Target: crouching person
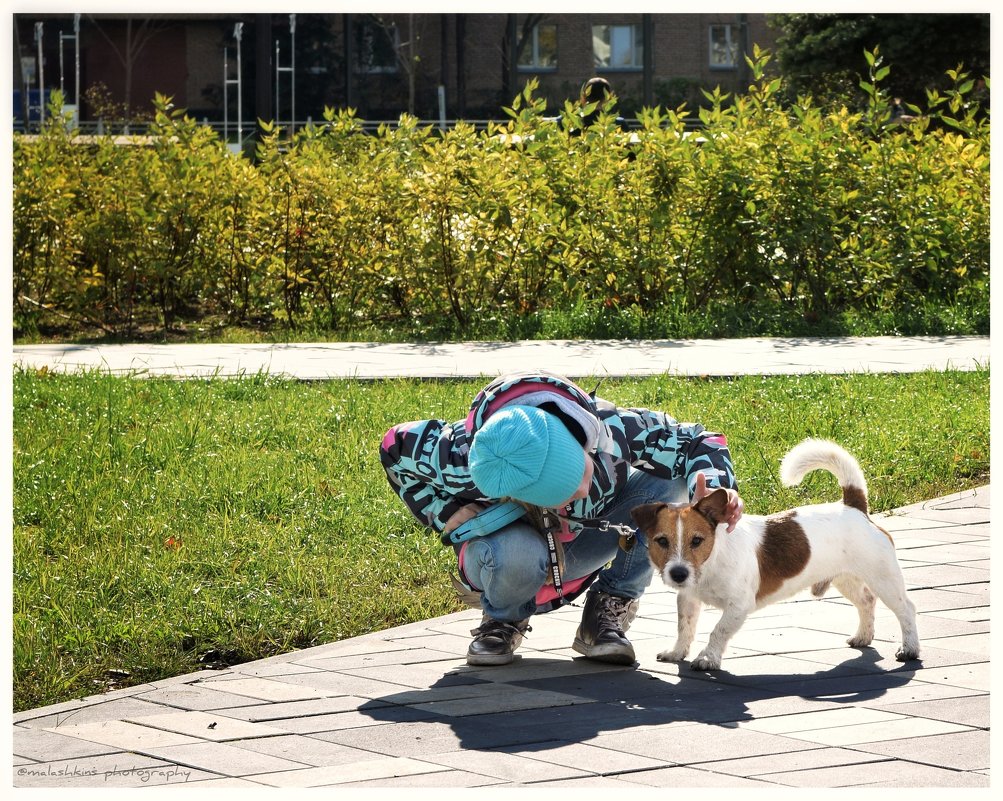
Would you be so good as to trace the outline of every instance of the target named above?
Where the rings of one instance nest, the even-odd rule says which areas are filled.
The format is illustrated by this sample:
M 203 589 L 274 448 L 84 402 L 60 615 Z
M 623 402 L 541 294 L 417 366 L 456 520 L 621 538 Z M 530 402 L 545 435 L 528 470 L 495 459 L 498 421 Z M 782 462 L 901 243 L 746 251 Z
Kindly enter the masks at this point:
M 379 454 L 391 485 L 417 520 L 438 532 L 443 542 L 455 548 L 462 584 L 479 595 L 483 618 L 466 655 L 469 665 L 509 664 L 528 630 L 531 616 L 565 605 L 587 591 L 582 619 L 571 647 L 587 658 L 622 664 L 635 662 L 634 649 L 626 635 L 653 570 L 629 512 L 641 503 L 695 501 L 717 486 L 729 489 L 728 530 L 738 521 L 743 508 L 725 438 L 693 423 L 679 423 L 667 414 L 638 408 L 619 408 L 586 392 L 568 379 L 542 371 L 502 375 L 477 394 L 464 421 L 423 420 L 396 425 L 385 434 Z

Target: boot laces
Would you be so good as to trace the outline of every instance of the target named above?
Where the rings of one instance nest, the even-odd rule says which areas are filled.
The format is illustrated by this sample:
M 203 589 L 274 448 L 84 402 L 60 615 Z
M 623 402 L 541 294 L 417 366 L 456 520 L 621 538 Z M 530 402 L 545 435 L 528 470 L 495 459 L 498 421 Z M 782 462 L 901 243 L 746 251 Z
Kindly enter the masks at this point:
M 523 635 L 532 630 L 530 626 L 525 625 L 524 621 L 508 622 L 488 618 L 482 622 L 479 627 L 471 630 L 471 634 L 479 641 L 490 637 L 498 637 L 503 639 L 510 640 L 518 635 Z
M 624 635 L 622 622 L 628 610 L 628 606 L 632 603 L 631 599 L 621 598 L 610 595 L 600 596 L 597 613 L 598 627 L 600 631 L 612 630 L 620 636 Z

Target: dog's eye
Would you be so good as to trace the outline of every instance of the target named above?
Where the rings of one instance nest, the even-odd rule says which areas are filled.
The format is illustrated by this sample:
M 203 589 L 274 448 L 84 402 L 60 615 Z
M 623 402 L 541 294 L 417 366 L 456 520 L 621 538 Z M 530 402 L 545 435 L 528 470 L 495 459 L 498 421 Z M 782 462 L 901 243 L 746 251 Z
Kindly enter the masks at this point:
M 701 536 L 695 536 L 691 541 L 691 547 L 695 548 L 702 544 L 705 538 Z
M 664 536 L 657 536 L 654 541 L 659 547 L 668 549 L 669 543 L 668 538 Z

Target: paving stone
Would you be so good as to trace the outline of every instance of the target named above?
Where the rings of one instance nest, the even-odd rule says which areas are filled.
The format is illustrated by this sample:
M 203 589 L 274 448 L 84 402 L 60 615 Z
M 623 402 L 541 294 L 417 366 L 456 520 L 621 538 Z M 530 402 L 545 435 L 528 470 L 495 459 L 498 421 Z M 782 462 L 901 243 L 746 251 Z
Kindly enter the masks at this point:
M 892 741 L 878 741 L 854 745 L 858 750 L 914 762 L 920 762 L 928 765 L 966 771 L 985 770 L 990 767 L 990 735 L 988 731 L 967 729 L 945 722 L 943 726 L 952 726 L 959 731 L 939 734 L 931 731 L 926 737 L 920 726 L 916 725 L 910 736 L 902 737 Z
M 912 590 L 908 595 L 915 605 L 918 612 L 938 612 L 957 609 L 986 606 L 988 602 L 987 585 L 964 585 L 964 591 L 953 589 L 926 589 Z M 984 586 L 986 590 L 975 591 Z
M 488 682 L 473 675 L 450 671 L 444 673 L 440 667 L 429 668 L 423 665 L 418 666 L 414 665 L 402 666 L 388 665 L 376 667 L 372 666 L 360 669 L 339 669 L 339 672 L 378 681 L 390 682 L 416 689 L 438 689 L 442 690 L 455 689 L 460 696 L 465 690 L 480 685 L 488 685 Z
M 271 720 L 304 717 L 358 710 L 363 705 L 371 709 L 379 707 L 383 703 L 354 696 L 334 696 L 334 697 L 268 704 L 257 704 L 224 710 L 229 717 L 256 723 L 266 723 Z
M 411 688 L 404 684 L 396 684 L 389 681 L 378 681 L 348 673 L 323 671 L 306 675 L 292 675 L 284 677 L 281 682 L 297 689 L 298 698 L 292 698 L 288 700 L 303 700 L 337 696 L 359 696 L 374 700 Z
M 749 757 L 725 761 L 714 762 L 710 767 L 716 772 L 746 777 L 760 777 L 771 781 L 772 774 L 803 771 L 821 768 L 849 766 L 856 770 L 868 771 L 868 764 L 888 759 L 880 755 L 864 753 L 854 750 L 830 747 L 819 747 L 801 751 L 793 751 L 779 758 L 775 755 Z
M 162 687 L 148 691 L 142 695 L 142 700 L 167 707 L 195 710 L 204 710 L 229 708 L 256 704 L 256 699 L 243 695 L 234 694 L 207 684 L 194 684 L 180 683 L 175 685 Z
M 870 788 L 883 787 L 988 787 L 988 778 L 962 773 L 958 771 L 904 761 L 890 760 L 859 765 L 781 772 L 765 775 L 765 779 L 793 787 L 839 788 L 843 787 Z
M 916 560 L 932 565 L 954 564 L 964 566 L 975 566 L 981 569 L 988 569 L 982 564 L 986 559 L 986 549 L 984 545 L 976 543 L 942 543 L 930 544 L 926 541 L 916 547 L 908 549 L 907 558 L 911 560 Z
M 213 792 L 223 789 L 230 789 L 235 788 L 252 790 L 251 789 L 261 790 L 261 784 L 246 779 L 231 777 L 220 777 L 215 775 L 208 778 L 196 780 L 189 780 L 185 782 L 185 789 L 205 790 Z
M 516 786 L 513 783 L 482 775 L 458 770 L 446 770 L 438 772 L 410 775 L 340 783 L 338 788 L 411 788 L 418 789 L 427 788 L 437 790 L 452 788 L 468 788 L 485 787 L 498 788 Z
M 165 760 L 197 769 L 209 770 L 225 776 L 247 777 L 265 773 L 296 770 L 310 767 L 306 763 L 255 752 L 241 747 L 237 744 L 208 742 L 199 742 L 191 744 L 144 748 L 143 753 Z
M 346 745 L 330 742 L 313 737 L 293 734 L 286 734 L 281 736 L 244 740 L 239 743 L 240 748 L 314 766 L 339 765 L 368 760 L 375 758 L 372 752 Z
M 566 694 L 554 692 L 525 690 L 509 685 L 504 693 L 487 693 L 476 696 L 451 700 L 434 701 L 412 704 L 411 708 L 425 713 L 429 716 L 465 717 L 509 711 L 522 711 L 578 704 L 585 702 L 580 698 Z
M 389 757 L 342 765 L 309 768 L 290 772 L 270 773 L 253 776 L 254 780 L 262 784 L 277 787 L 322 787 L 376 779 L 390 779 L 398 777 L 411 777 L 424 774 L 445 772 L 442 766 L 419 760 Z
M 54 762 L 111 753 L 117 749 L 111 746 L 89 742 L 75 737 L 67 736 L 43 729 L 14 726 L 13 730 L 12 745 L 13 755 L 34 762 Z
M 659 770 L 647 771 L 621 775 L 619 779 L 627 783 L 652 787 L 681 788 L 715 787 L 726 788 L 756 788 L 763 789 L 776 786 L 768 782 L 751 778 L 745 778 L 721 774 L 714 771 L 683 766 L 677 766 Z
M 28 728 L 57 728 L 64 724 L 92 723 L 119 720 L 134 714 L 154 714 L 168 710 L 163 706 L 152 701 L 129 697 L 100 702 L 72 705 L 60 705 L 35 710 L 33 715 L 15 715 L 15 723 Z
M 941 610 L 934 613 L 929 613 L 922 618 L 925 620 L 931 617 L 962 621 L 975 621 L 988 623 L 989 619 L 989 606 L 984 606 L 950 610 Z
M 925 643 L 931 643 L 937 647 L 942 647 L 936 640 L 943 637 L 976 635 L 988 635 L 991 627 L 987 612 L 981 611 L 979 615 L 956 616 L 953 612 L 943 613 L 926 613 L 918 616 L 917 621 L 921 642 L 921 646 Z M 981 645 L 971 652 L 982 653 L 983 649 Z M 963 619 L 977 617 L 982 619 Z
M 463 731 L 471 731 L 469 726 L 464 728 L 457 723 L 453 725 L 436 721 L 418 721 L 411 723 L 396 723 L 392 726 L 385 726 L 317 733 L 313 738 L 338 745 L 342 745 L 395 757 L 419 757 L 472 747 L 491 746 L 498 744 L 482 738 L 488 733 L 480 729 L 472 729 L 482 737 L 475 746 L 471 746 L 463 742 Z M 500 742 L 511 742 L 511 736 L 502 738 Z
M 163 731 L 123 721 L 115 720 L 95 723 L 71 724 L 48 730 L 66 736 L 75 737 L 90 742 L 112 746 L 124 750 L 140 752 L 148 752 L 148 748 L 154 747 L 187 744 L 200 742 L 198 738 L 172 732 Z
M 649 770 L 666 766 L 666 761 L 597 747 L 586 743 L 569 742 L 561 740 L 548 741 L 530 746 L 521 745 L 499 748 L 500 752 L 537 760 L 550 764 L 574 768 L 591 773 L 606 776 L 644 770 Z
M 282 702 L 320 698 L 333 694 L 331 691 L 315 686 L 313 680 L 320 680 L 315 674 L 310 674 L 306 677 L 299 674 L 280 680 L 253 678 L 233 678 L 217 681 L 205 682 L 203 686 L 209 689 L 218 689 L 228 693 L 260 700 Z
M 549 781 L 564 778 L 593 775 L 598 771 L 588 771 L 528 758 L 499 751 L 465 751 L 429 755 L 425 759 L 440 765 L 522 784 L 538 781 Z
M 266 725 L 232 718 L 219 714 L 215 714 L 198 711 L 183 711 L 127 719 L 128 722 L 161 730 L 180 733 L 204 740 L 219 742 L 272 736 L 284 734 L 283 730 L 270 727 Z
M 859 699 L 858 703 L 863 704 L 871 708 L 887 708 L 894 704 L 924 701 L 934 701 L 942 699 L 955 699 L 966 698 L 970 696 L 984 696 L 984 693 L 977 690 L 947 685 L 928 683 L 915 679 L 900 686 L 883 688 L 880 692 L 871 693 L 871 697 Z
M 301 664 L 327 671 L 336 671 L 341 669 L 374 667 L 384 665 L 402 666 L 447 660 L 457 658 L 458 654 L 422 648 L 409 648 L 368 654 L 325 656 L 299 660 Z
M 834 746 L 845 746 L 921 737 L 928 737 L 939 734 L 946 734 L 973 730 L 967 727 L 949 722 L 903 717 L 891 720 L 845 726 L 835 728 L 788 732 L 784 736 L 794 739 Z
M 928 718 L 988 729 L 990 725 L 990 701 L 988 693 L 962 697 L 952 697 L 936 700 L 928 698 L 909 702 L 883 705 L 888 711 L 918 717 Z
M 347 729 L 354 729 L 407 721 L 434 719 L 436 715 L 408 707 L 382 706 L 371 710 L 361 709 L 357 711 L 353 710 L 340 713 L 270 720 L 270 725 L 288 732 L 303 734 L 310 734 Z
M 642 737 L 622 732 L 600 735 L 590 740 L 590 744 L 615 750 L 620 750 L 680 764 L 695 765 L 752 756 L 759 756 L 771 754 L 782 755 L 801 750 L 807 750 L 814 747 L 808 743 L 783 736 L 706 724 L 679 724 L 647 729 Z
M 776 734 L 785 734 L 881 722 L 908 720 L 905 716 L 886 711 L 869 709 L 862 707 L 846 707 L 834 709 L 824 710 L 737 722 L 736 727 Z
M 922 681 L 937 684 L 944 684 L 986 692 L 990 691 L 990 665 L 988 661 L 961 664 L 940 666 L 923 671 L 919 677 Z

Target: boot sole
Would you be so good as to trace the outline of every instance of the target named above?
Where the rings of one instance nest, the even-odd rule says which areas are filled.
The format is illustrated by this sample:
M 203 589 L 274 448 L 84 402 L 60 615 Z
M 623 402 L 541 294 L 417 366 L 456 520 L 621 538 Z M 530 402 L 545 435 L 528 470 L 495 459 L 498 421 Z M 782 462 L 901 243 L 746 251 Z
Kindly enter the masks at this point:
M 587 658 L 608 663 L 628 665 L 632 665 L 636 661 L 633 647 L 626 651 L 623 647 L 614 644 L 598 645 L 588 645 L 577 637 L 573 642 L 572 649 Z
M 468 654 L 466 660 L 468 665 L 473 666 L 500 666 L 509 664 L 516 659 L 516 654 L 510 654 L 492 655 L 488 654 L 472 655 Z

